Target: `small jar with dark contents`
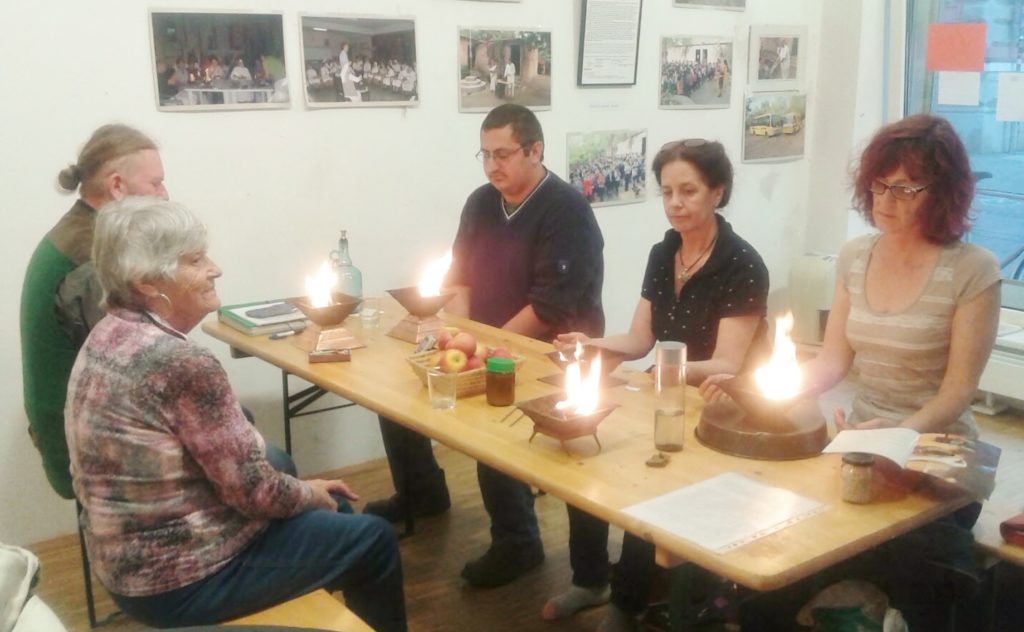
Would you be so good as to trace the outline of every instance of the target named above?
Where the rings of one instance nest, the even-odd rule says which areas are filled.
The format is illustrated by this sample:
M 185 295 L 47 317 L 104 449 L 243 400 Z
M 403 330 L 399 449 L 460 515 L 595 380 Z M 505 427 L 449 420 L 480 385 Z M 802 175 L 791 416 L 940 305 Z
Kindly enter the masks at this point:
M 842 501 L 858 504 L 866 504 L 871 502 L 873 498 L 873 473 L 874 457 L 869 454 L 857 452 L 844 454 L 842 458 L 841 475 L 842 484 L 841 489 Z
M 492 406 L 509 406 L 515 403 L 515 363 L 512 358 L 492 357 L 486 360 L 486 399 L 488 404 Z

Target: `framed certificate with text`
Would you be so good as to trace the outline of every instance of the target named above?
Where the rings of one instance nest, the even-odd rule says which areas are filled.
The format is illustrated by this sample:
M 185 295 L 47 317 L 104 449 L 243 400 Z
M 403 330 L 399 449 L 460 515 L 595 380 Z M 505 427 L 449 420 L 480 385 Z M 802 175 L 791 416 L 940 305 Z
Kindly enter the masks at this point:
M 642 9 L 642 0 L 582 0 L 577 80 L 577 86 L 634 86 L 636 81 L 640 28 Z

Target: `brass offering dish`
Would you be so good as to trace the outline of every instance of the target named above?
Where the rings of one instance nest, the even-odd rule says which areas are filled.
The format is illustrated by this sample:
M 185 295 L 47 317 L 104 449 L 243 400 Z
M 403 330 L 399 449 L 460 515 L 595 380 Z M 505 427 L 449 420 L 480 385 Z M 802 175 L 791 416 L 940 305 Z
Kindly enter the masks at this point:
M 601 445 L 597 435 L 597 426 L 619 405 L 611 402 L 602 402 L 594 412 L 585 415 L 556 409 L 556 403 L 564 399 L 563 394 L 556 393 L 518 403 L 515 406 L 534 422 L 534 430 L 529 440 L 530 442 L 539 433 L 558 439 L 563 448 L 568 452 L 565 446 L 565 441 L 588 435 L 592 435 L 600 451 Z
M 454 297 L 455 293 L 445 293 L 435 296 L 422 297 L 417 287 L 410 286 L 403 288 L 387 290 L 390 295 L 396 299 L 408 314 L 389 331 L 388 335 L 397 339 L 416 344 L 428 334 L 435 333 L 444 328 L 444 322 L 435 314 Z
M 592 345 L 584 345 L 582 349 L 582 356 L 580 360 L 582 372 L 585 374 L 589 372 L 589 365 L 599 353 L 602 358 L 602 366 L 600 388 L 609 388 L 625 384 L 626 380 L 609 374 L 623 361 L 622 354 Z M 539 381 L 556 386 L 565 387 L 565 371 L 568 365 L 576 361 L 573 352 L 562 352 L 555 350 L 544 355 L 560 368 L 561 373 L 538 378 Z
M 791 460 L 811 457 L 819 454 L 828 442 L 827 425 L 817 403 L 813 398 L 797 397 L 785 400 L 774 400 L 764 397 L 753 382 L 752 375 L 748 374 L 718 384 L 732 399 L 705 405 L 695 432 L 697 439 L 703 444 L 718 451 L 737 456 L 768 460 Z
M 357 307 L 361 303 L 362 299 L 335 291 L 332 295 L 332 304 L 322 307 L 314 307 L 307 297 L 297 297 L 286 300 L 294 305 L 308 318 L 315 324 L 324 329 L 340 326 L 343 322 Z

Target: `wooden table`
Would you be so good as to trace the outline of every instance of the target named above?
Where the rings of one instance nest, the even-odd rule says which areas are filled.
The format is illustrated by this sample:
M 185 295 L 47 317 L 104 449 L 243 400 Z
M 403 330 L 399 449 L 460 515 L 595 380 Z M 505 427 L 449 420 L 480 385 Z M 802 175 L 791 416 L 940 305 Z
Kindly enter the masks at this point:
M 533 424 L 526 417 L 513 426 L 501 421 L 510 409 L 489 407 L 482 396 L 460 399 L 452 412 L 431 409 L 426 390 L 406 362 L 414 347 L 385 334 L 405 312 L 390 299 L 384 299 L 384 318 L 378 333 L 363 332 L 358 316 L 350 317 L 345 326 L 369 345 L 353 352 L 351 363 L 308 364 L 306 353 L 290 339 L 272 341 L 263 336 L 253 338 L 210 319 L 202 330 L 227 344 L 396 421 L 656 544 L 660 564 L 670 567 L 685 560 L 758 591 L 783 587 L 963 506 L 969 499 L 955 491 L 931 489 L 908 492 L 897 486 L 883 485 L 877 500 L 869 505 L 850 505 L 839 500 L 840 455 L 824 455 L 797 461 L 758 461 L 721 454 L 698 443 L 693 434 L 703 403 L 694 388 L 688 395 L 686 447 L 664 469 L 648 468 L 644 462 L 654 453 L 652 391 L 649 382 L 636 392 L 618 386 L 602 394 L 620 405 L 598 428 L 602 451 L 589 436 L 568 442 L 570 454 L 551 438 L 540 435 L 529 442 Z M 825 511 L 721 555 L 623 514 L 623 508 L 726 472 L 736 472 L 762 483 L 783 488 L 826 504 Z M 551 350 L 551 345 L 474 322 L 444 315 L 445 322 L 472 332 L 482 343 L 506 346 L 526 358 L 517 375 L 517 400 L 524 400 L 555 392 L 555 388 L 536 379 L 557 372 L 557 367 L 541 354 Z

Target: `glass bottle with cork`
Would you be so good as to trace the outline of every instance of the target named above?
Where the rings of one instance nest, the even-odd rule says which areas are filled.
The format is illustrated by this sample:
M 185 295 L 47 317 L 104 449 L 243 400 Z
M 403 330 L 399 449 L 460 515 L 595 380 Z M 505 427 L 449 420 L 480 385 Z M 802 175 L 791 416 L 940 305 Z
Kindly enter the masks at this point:
M 354 265 L 349 252 L 349 244 L 346 230 L 341 230 L 338 242 L 338 249 L 331 251 L 330 255 L 338 280 L 338 290 L 342 293 L 357 298 L 362 298 L 362 274 L 358 267 Z

